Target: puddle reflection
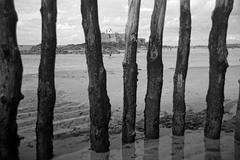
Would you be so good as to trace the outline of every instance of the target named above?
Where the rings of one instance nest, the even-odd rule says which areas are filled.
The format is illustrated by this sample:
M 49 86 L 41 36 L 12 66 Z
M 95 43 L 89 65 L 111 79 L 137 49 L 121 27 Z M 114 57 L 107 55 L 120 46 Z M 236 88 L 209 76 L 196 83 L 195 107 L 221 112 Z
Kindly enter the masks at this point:
M 205 160 L 220 160 L 222 159 L 221 155 L 220 140 L 214 140 L 206 138 L 204 138 L 205 154 Z
M 240 158 L 240 142 L 235 141 L 234 146 L 235 153 L 234 154 L 235 160 L 239 160 Z
M 109 152 L 105 153 L 97 153 L 93 151 L 91 151 L 90 154 L 90 159 L 93 160 L 109 160 L 109 157 L 110 153 Z
M 184 158 L 184 141 L 185 137 L 183 136 L 179 137 L 175 136 L 172 136 L 172 160 L 183 160 Z
M 153 140 L 149 140 L 145 139 L 144 142 L 144 153 L 143 160 L 159 160 L 159 139 Z
M 135 160 L 136 156 L 136 152 L 135 143 L 130 143 L 132 144 L 126 144 L 122 146 L 122 160 Z
M 135 143 L 122 145 L 118 142 L 112 147 L 111 152 L 107 153 L 100 153 L 100 154 L 93 152 L 85 152 L 88 153 L 87 159 L 89 159 L 89 155 L 91 160 L 157 160 L 161 159 L 176 160 L 192 159 L 199 160 L 223 160 L 221 159 L 230 160 L 240 160 L 240 142 L 234 142 L 231 135 L 227 136 L 223 136 L 220 140 L 215 140 L 204 138 L 202 132 L 190 134 L 180 137 L 168 135 L 159 139 L 152 140 L 144 139 L 138 139 Z M 82 154 L 82 157 L 87 157 Z M 87 158 L 83 158 L 84 160 Z

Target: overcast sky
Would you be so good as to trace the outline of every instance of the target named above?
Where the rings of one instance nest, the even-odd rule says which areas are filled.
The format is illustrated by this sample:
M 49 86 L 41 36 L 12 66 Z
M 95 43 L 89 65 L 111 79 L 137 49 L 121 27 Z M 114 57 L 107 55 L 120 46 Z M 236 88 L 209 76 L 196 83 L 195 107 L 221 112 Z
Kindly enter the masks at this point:
M 57 36 L 58 44 L 76 44 L 84 42 L 84 36 L 81 23 L 82 21 L 80 7 L 81 0 L 57 0 L 58 9 L 57 22 Z M 41 23 L 40 6 L 41 0 L 15 0 L 15 5 L 18 15 L 19 20 L 17 26 L 18 44 L 39 44 L 41 41 Z M 100 29 L 103 33 L 106 29 L 111 28 L 115 32 L 124 32 L 127 19 L 127 10 L 128 0 L 98 0 L 99 16 Z M 215 4 L 215 0 L 191 0 L 192 24 L 192 44 L 207 44 L 209 32 L 211 27 L 211 13 Z M 178 41 L 179 23 L 179 4 L 180 0 L 167 0 L 167 8 L 165 20 L 164 35 L 164 45 L 176 45 Z M 139 31 L 139 37 L 144 37 L 148 41 L 150 33 L 150 23 L 154 0 L 142 0 L 141 7 Z M 234 8 L 231 14 L 229 21 L 228 38 L 227 36 L 228 43 L 240 43 L 240 0 L 235 0 Z

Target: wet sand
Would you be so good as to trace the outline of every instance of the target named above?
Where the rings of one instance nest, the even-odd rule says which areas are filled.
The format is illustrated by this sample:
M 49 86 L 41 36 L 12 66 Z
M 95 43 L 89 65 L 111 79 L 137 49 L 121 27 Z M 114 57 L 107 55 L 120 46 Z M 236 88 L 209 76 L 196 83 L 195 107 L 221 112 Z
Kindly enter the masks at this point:
M 160 135 L 161 135 L 159 140 L 147 140 L 143 138 L 137 139 L 135 143 L 132 144 L 122 145 L 120 139 L 121 139 L 120 135 L 111 136 L 111 144 L 110 152 L 106 153 L 96 153 L 92 151 L 91 152 L 88 148 L 84 148 L 76 152 L 69 154 L 64 155 L 54 158 L 54 160 L 80 160 L 78 159 L 87 160 L 157 160 L 161 159 L 168 160 L 179 160 L 183 159 L 188 160 L 226 160 L 239 160 L 240 156 L 240 143 L 234 141 L 232 133 L 226 134 L 226 133 L 221 136 L 221 140 L 212 140 L 204 138 L 202 130 L 194 131 L 188 131 L 184 137 L 175 137 L 170 134 L 166 134 L 166 130 L 162 129 Z

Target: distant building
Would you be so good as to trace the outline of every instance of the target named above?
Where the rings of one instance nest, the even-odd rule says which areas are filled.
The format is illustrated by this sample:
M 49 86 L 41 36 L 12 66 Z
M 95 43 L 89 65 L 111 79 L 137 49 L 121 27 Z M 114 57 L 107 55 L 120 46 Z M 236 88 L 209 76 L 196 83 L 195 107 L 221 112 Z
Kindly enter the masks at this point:
M 106 32 L 101 33 L 101 39 L 103 43 L 109 43 L 113 42 L 114 43 L 119 43 L 117 44 L 121 43 L 124 44 L 125 42 L 125 34 L 123 33 L 116 33 L 118 32 L 113 33 L 111 29 L 107 29 Z M 146 43 L 144 38 L 138 38 L 138 44 L 141 45 L 145 45 L 145 43 Z
M 125 39 L 125 35 L 120 33 L 101 33 L 101 36 L 102 42 L 109 43 L 111 42 L 118 43 L 124 42 L 125 41 L 124 37 Z

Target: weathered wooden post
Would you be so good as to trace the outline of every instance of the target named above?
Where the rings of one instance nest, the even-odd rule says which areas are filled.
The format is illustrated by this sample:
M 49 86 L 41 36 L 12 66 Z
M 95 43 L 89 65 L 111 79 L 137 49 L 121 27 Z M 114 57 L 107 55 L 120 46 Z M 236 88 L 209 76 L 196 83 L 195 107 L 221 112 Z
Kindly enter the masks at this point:
M 38 93 L 38 108 L 36 128 L 37 146 L 36 145 L 37 151 L 37 159 L 42 160 L 51 159 L 53 156 L 53 127 L 54 109 L 56 97 L 54 77 L 55 68 L 56 46 L 56 26 L 57 8 L 57 4 L 56 0 L 42 0 L 41 3 L 42 27 L 42 34 L 41 53 L 41 57 L 39 69 Z
M 178 136 L 182 136 L 184 135 L 185 127 L 185 113 L 186 109 L 185 102 L 185 86 L 188 67 L 188 62 L 190 50 L 191 25 L 190 0 L 181 0 L 180 3 L 180 25 L 179 38 L 177 55 L 177 59 L 174 77 L 173 79 L 174 83 L 173 102 L 173 126 L 172 131 L 173 135 Z
M 20 141 L 17 132 L 17 125 L 16 120 L 18 104 L 23 97 L 22 92 L 21 94 L 22 76 L 23 68 L 20 53 L 18 47 L 16 36 L 16 24 L 18 19 L 15 9 L 13 0 L 0 0 L 0 160 L 19 160 L 18 152 L 18 148 Z
M 102 55 L 101 36 L 99 27 L 98 14 L 98 9 L 97 0 L 81 0 L 82 23 L 85 35 L 86 47 L 86 56 L 88 69 L 89 81 L 88 92 L 89 96 L 90 110 L 90 135 L 91 149 L 97 152 L 105 152 L 109 151 L 109 143 L 108 126 L 111 114 L 111 107 L 107 93 L 106 86 L 106 72 L 103 63 Z
M 160 105 L 162 88 L 163 80 L 163 74 L 162 51 L 162 41 L 164 24 L 166 7 L 166 0 L 155 0 L 153 14 L 152 13 L 151 24 L 151 34 L 150 36 L 147 57 L 147 74 L 148 78 L 147 87 L 147 91 L 145 99 L 145 112 L 144 110 L 145 122 L 144 124 L 145 128 L 145 137 L 150 139 L 154 139 L 159 138 L 159 123 Z
M 240 80 L 238 81 L 239 83 L 239 96 L 238 100 L 237 109 L 235 123 L 235 140 L 236 140 L 240 142 Z
M 124 97 L 123 104 L 124 102 L 123 116 L 122 135 L 122 139 L 123 143 L 131 143 L 135 141 L 135 131 L 136 109 L 136 101 L 137 81 L 138 69 L 136 61 L 138 34 L 139 17 L 141 0 L 129 0 L 129 4 L 128 19 L 126 26 L 125 32 L 126 46 L 125 55 L 122 65 L 123 63 L 123 73 L 124 93 Z
M 233 6 L 233 0 L 216 0 L 216 5 L 214 10 L 212 14 L 212 27 L 209 38 L 209 42 L 208 46 L 210 54 L 210 59 L 209 82 L 209 86 L 207 95 L 206 99 L 207 103 L 207 113 L 205 126 L 204 133 L 205 137 L 213 139 L 219 139 L 221 130 L 222 119 L 224 110 L 223 108 L 224 98 L 224 93 L 225 75 L 228 65 L 227 59 L 228 51 L 226 45 L 226 40 L 229 16 L 232 10 Z

